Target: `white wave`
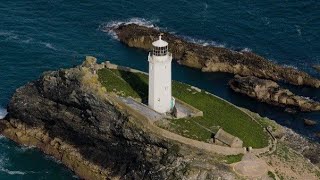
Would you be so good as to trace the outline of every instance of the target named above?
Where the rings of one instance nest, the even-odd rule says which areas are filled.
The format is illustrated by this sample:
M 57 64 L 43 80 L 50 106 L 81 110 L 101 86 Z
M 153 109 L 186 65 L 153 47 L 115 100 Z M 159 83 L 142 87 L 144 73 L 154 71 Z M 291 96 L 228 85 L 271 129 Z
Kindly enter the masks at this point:
M 284 66 L 282 67 L 291 68 L 297 70 L 299 69 L 297 67 L 292 65 L 287 65 L 285 64 L 281 66 Z
M 197 44 L 204 46 L 208 46 L 221 47 L 225 48 L 226 46 L 226 44 L 215 42 L 217 41 L 212 41 L 200 39 L 193 38 L 188 36 L 178 36 L 189 42 Z
M 295 25 L 296 30 L 299 36 L 301 36 L 302 33 L 301 28 L 299 25 Z
M 9 158 L 5 156 L 7 155 L 6 154 L 2 154 L 0 157 L 0 172 L 2 172 L 6 173 L 10 175 L 21 175 L 30 174 L 43 173 L 43 172 L 27 171 L 11 170 L 7 169 L 6 167 L 10 162 Z M 49 172 L 44 172 L 47 173 Z
M 137 24 L 138 25 L 159 30 L 168 30 L 165 28 L 160 28 L 154 24 L 160 21 L 156 19 L 154 20 L 148 20 L 144 18 L 141 18 L 135 17 L 122 21 L 112 21 L 105 23 L 101 24 L 98 29 L 109 34 L 113 39 L 119 40 L 116 34 L 113 30 L 121 25 Z M 192 37 L 180 35 L 176 35 L 178 36 L 189 42 L 202 45 L 203 46 L 208 46 L 221 47 L 225 48 L 226 46 L 226 44 L 225 43 L 221 43 L 214 41 L 199 39 L 194 38 Z M 170 34 L 176 34 L 176 32 L 172 31 L 171 30 Z M 208 8 L 208 6 L 209 5 L 205 4 L 205 8 Z M 248 48 L 247 48 L 248 50 L 250 49 Z
M 34 39 L 25 35 L 21 35 L 13 31 L 0 31 L 0 38 L 4 40 L 5 41 L 10 41 L 14 42 L 27 44 L 32 43 L 33 40 Z
M 54 157 L 49 155 L 45 155 L 45 159 L 52 161 L 58 164 L 62 164 L 62 162 Z
M 30 150 L 37 148 L 34 146 L 17 146 L 16 149 L 17 151 L 22 152 L 22 153 L 27 151 Z
M 27 172 L 17 171 L 12 171 L 5 168 L 0 168 L 0 171 L 3 172 L 4 172 L 11 175 L 25 175 L 26 173 Z
M 245 48 L 240 51 L 242 52 L 251 52 L 253 51 L 249 48 Z
M 41 42 L 39 43 L 43 45 L 49 49 L 55 50 L 56 51 L 57 50 L 51 43 L 45 42 Z
M 20 35 L 16 32 L 10 31 L 0 31 L 0 39 L 2 39 L 2 36 L 4 41 L 9 41 L 24 44 L 40 44 L 49 49 L 51 49 L 57 51 L 57 48 L 52 45 L 51 43 L 45 42 L 40 41 L 32 38 L 26 35 Z
M 44 172 L 27 171 L 19 171 L 11 170 L 1 167 L 0 170 L 2 172 L 4 172 L 11 175 L 20 175 L 31 174 L 44 173 L 48 174 L 49 172 L 46 171 Z
M 263 22 L 265 25 L 269 25 L 270 23 L 270 19 L 267 17 L 263 17 L 261 18 Z
M 116 34 L 113 30 L 113 29 L 118 27 L 121 25 L 137 24 L 138 25 L 147 27 L 151 28 L 160 29 L 153 24 L 156 22 L 158 22 L 158 20 L 147 20 L 143 18 L 134 17 L 123 21 L 112 21 L 105 23 L 104 23 L 99 26 L 99 30 L 100 30 L 109 34 L 113 38 L 118 40 L 118 38 Z
M 3 108 L 0 107 L 0 119 L 2 119 L 6 116 L 8 112 L 7 113 L 7 109 Z

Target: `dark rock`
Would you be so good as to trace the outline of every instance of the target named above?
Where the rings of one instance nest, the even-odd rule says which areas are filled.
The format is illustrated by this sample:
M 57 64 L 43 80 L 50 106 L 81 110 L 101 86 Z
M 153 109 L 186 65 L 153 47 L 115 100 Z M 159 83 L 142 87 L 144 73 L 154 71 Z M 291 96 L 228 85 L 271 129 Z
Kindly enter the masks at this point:
M 275 82 L 271 80 L 267 80 L 258 78 L 253 76 L 242 77 L 237 75 L 234 79 L 230 80 L 229 84 L 232 89 L 236 92 L 240 93 L 245 94 L 262 102 L 266 102 L 266 103 L 278 106 L 292 108 L 290 107 L 298 108 L 302 111 L 320 111 L 320 103 L 301 96 L 295 95 L 287 89 L 282 88 Z
M 297 112 L 297 110 L 293 108 L 285 108 L 285 110 L 284 111 L 291 114 L 296 114 Z
M 313 68 L 320 72 L 320 65 L 314 65 Z
M 304 124 L 308 126 L 313 126 L 317 124 L 317 122 L 313 120 L 308 119 L 304 119 Z
M 199 69 L 205 72 L 226 72 L 246 76 L 254 76 L 277 81 L 281 80 L 296 85 L 306 85 L 319 88 L 320 82 L 318 79 L 312 77 L 306 73 L 293 68 L 277 65 L 258 55 L 250 52 L 239 52 L 230 50 L 225 48 L 209 46 L 204 46 L 186 41 L 179 37 L 168 33 L 164 33 L 164 39 L 169 42 L 169 48 L 173 55 L 174 59 L 178 61 L 180 64 Z M 158 38 L 160 31 L 155 29 L 141 26 L 134 24 L 124 24 L 113 28 L 120 41 L 126 44 L 130 47 L 140 48 L 150 52 L 152 46 L 152 42 Z

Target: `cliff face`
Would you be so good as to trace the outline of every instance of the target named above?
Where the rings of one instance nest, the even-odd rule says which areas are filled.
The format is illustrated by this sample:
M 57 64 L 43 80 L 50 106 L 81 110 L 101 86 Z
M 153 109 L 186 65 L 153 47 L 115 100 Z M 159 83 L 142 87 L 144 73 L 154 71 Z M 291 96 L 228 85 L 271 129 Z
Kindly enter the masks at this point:
M 262 57 L 250 52 L 237 52 L 224 48 L 208 46 L 203 46 L 188 42 L 174 35 L 165 32 L 164 39 L 169 42 L 169 48 L 175 58 L 180 64 L 199 69 L 206 72 L 224 72 L 236 74 L 244 76 L 254 76 L 262 78 L 271 79 L 277 81 L 284 81 L 296 85 L 306 85 L 319 88 L 320 82 L 318 79 L 312 77 L 306 73 L 292 68 L 280 66 L 273 63 Z M 139 48 L 150 51 L 152 42 L 156 40 L 160 32 L 158 30 L 141 26 L 134 24 L 127 25 L 121 25 L 113 29 L 116 33 L 120 41 L 131 47 Z
M 97 77 L 88 67 L 78 67 L 72 69 L 47 72 L 38 80 L 30 83 L 16 90 L 8 106 L 9 113 L 5 119 L 0 121 L 1 130 L 4 135 L 19 143 L 36 146 L 48 154 L 55 156 L 82 178 L 89 179 L 112 179 L 116 178 L 125 179 L 163 179 L 190 178 L 201 179 L 217 177 L 228 178 L 235 178 L 234 174 L 224 165 L 215 165 L 215 160 L 211 156 L 199 157 L 205 155 L 195 155 L 191 151 L 166 140 L 143 128 L 143 124 L 131 116 L 105 92 L 98 82 Z

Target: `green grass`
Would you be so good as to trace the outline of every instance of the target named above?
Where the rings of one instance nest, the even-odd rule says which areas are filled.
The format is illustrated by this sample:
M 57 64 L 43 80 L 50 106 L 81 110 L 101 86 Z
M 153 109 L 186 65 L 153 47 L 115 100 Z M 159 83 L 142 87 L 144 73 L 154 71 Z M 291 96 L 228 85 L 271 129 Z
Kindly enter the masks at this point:
M 268 145 L 268 135 L 263 131 L 263 127 L 251 119 L 247 114 L 230 104 L 222 100 L 204 92 L 205 91 L 198 92 L 192 89 L 189 85 L 174 81 L 172 82 L 172 92 L 173 96 L 191 105 L 204 112 L 204 117 L 198 117 L 185 119 L 171 120 L 171 127 L 168 129 L 184 136 L 202 141 L 207 141 L 211 136 L 212 132 L 216 130 L 218 125 L 226 131 L 238 137 L 243 140 L 245 146 L 250 146 L 254 148 L 260 148 Z M 103 69 L 98 71 L 99 79 L 102 85 L 106 87 L 107 91 L 113 91 L 124 96 L 130 96 L 134 98 L 140 98 L 145 102 L 147 102 L 148 90 L 148 76 L 141 73 L 134 73 L 116 70 Z M 211 130 L 211 131 L 205 130 L 201 125 Z
M 240 154 L 236 155 L 229 155 L 224 157 L 225 160 L 227 164 L 232 164 L 233 163 L 240 162 L 243 156 L 243 154 Z
M 274 174 L 275 173 L 273 173 L 270 171 L 268 171 L 268 176 L 274 180 L 276 180 L 276 178 Z

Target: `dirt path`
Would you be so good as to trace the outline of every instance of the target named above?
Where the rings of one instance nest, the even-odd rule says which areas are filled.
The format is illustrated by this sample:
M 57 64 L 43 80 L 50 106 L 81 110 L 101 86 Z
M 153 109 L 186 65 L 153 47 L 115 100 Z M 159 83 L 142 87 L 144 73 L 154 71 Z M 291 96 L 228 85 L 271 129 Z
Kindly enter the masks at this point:
M 245 154 L 240 162 L 234 164 L 233 166 L 233 170 L 238 174 L 242 176 L 244 176 L 248 178 L 260 178 L 264 179 L 264 177 L 268 177 L 268 166 L 264 160 L 260 159 L 253 154 L 252 153 L 248 153 L 246 154 Z

